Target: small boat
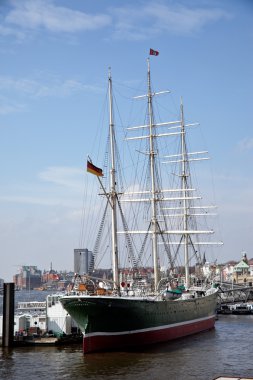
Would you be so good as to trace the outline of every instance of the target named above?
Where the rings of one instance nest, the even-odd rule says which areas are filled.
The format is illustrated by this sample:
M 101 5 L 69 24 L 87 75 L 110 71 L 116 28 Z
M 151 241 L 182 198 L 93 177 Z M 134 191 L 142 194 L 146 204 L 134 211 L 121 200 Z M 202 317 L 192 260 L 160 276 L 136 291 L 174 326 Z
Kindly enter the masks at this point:
M 231 308 L 233 314 L 239 315 L 243 315 L 252 314 L 252 305 L 250 304 L 244 303 L 240 303 L 242 304 L 234 304 Z
M 93 256 L 88 275 L 77 274 L 75 284 L 71 291 L 59 299 L 62 305 L 78 324 L 83 333 L 83 352 L 119 350 L 167 341 L 212 329 L 216 320 L 217 288 L 210 282 L 200 288 L 192 287 L 189 262 L 193 256 L 199 264 L 204 257 L 200 255 L 201 247 L 220 243 L 205 241 L 202 237 L 213 234 L 213 230 L 197 228 L 196 217 L 208 217 L 211 206 L 194 205 L 194 201 L 198 201 L 202 198 L 194 194 L 195 190 L 191 183 L 190 162 L 204 160 L 203 156 L 206 152 L 189 152 L 186 143 L 186 130 L 195 124 L 185 124 L 182 100 L 180 107 L 179 117 L 176 121 L 160 122 L 155 120 L 153 99 L 164 92 L 154 92 L 151 88 L 151 80 L 150 63 L 148 59 L 147 82 L 147 94 L 136 98 L 147 100 L 147 119 L 143 125 L 126 128 L 128 133 L 140 132 L 139 136 L 127 136 L 124 141 L 141 144 L 133 150 L 135 157 L 132 161 L 135 167 L 138 162 L 142 168 L 137 168 L 137 173 L 126 190 L 120 184 L 122 174 L 117 158 L 121 150 L 117 145 L 113 107 L 112 77 L 110 72 L 108 80 L 109 106 L 109 147 L 105 166 L 101 169 L 93 164 L 90 157 L 87 164 L 87 171 L 96 175 L 99 182 L 100 192 L 104 199 L 105 206 L 101 222 L 98 226 L 98 237 L 94 244 Z M 96 262 L 100 264 L 99 253 L 104 254 L 109 245 L 101 238 L 103 230 L 110 241 L 112 268 L 112 278 L 96 278 L 94 274 Z M 178 137 L 179 154 L 171 154 L 166 141 L 159 149 L 158 144 L 163 140 L 170 140 Z M 183 274 L 181 278 L 177 272 L 176 261 L 184 260 Z M 108 212 L 110 216 L 109 229 L 105 229 Z M 178 179 L 175 189 L 169 184 Z M 125 166 L 130 164 L 131 159 L 125 159 Z M 98 214 L 98 207 L 94 207 L 94 215 Z M 173 174 L 168 168 L 169 164 L 173 166 Z M 103 173 L 108 169 L 108 174 Z M 171 181 L 167 180 L 168 174 Z
M 221 305 L 217 312 L 219 313 L 217 314 L 232 314 L 232 305 L 230 305 L 224 304 L 226 305 Z

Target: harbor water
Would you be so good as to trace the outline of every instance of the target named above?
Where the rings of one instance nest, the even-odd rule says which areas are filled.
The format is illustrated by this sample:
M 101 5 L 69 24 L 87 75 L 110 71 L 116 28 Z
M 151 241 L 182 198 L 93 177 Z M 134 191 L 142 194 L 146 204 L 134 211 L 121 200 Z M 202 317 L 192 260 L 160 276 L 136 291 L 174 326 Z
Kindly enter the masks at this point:
M 165 380 L 165 379 L 186 380 L 190 379 L 209 380 L 222 375 L 230 376 L 253 377 L 252 340 L 253 315 L 220 315 L 213 330 L 175 341 L 146 348 L 126 352 L 100 353 L 83 355 L 81 345 L 50 347 L 38 347 L 0 348 L 0 379 L 16 380 L 21 378 L 32 379 L 51 379 L 58 380 L 67 379 L 114 380 L 118 379 L 125 380 L 137 379 L 142 380 L 152 379 Z

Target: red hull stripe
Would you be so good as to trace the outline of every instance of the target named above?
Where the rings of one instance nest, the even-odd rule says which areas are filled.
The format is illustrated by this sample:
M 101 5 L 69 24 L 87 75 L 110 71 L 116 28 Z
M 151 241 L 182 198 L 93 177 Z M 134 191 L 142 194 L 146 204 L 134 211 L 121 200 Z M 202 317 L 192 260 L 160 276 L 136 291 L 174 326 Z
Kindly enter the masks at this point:
M 85 334 L 83 340 L 83 352 L 85 353 L 99 351 L 106 351 L 136 346 L 151 344 L 168 341 L 207 330 L 212 329 L 215 323 L 215 316 L 210 316 L 212 317 L 198 319 L 169 325 L 146 329 L 113 333 L 97 333 Z
M 206 320 L 212 318 L 212 320 L 215 316 L 214 315 L 210 317 L 199 318 L 194 320 L 187 321 L 171 324 L 156 327 L 152 327 L 144 329 L 123 331 L 117 332 L 97 332 L 93 333 L 85 334 L 85 337 L 90 337 L 100 335 L 98 336 L 109 335 L 109 336 L 118 335 L 133 334 L 140 333 L 144 333 L 152 331 L 157 331 L 171 329 L 177 327 L 183 326 L 194 323 L 198 323 Z

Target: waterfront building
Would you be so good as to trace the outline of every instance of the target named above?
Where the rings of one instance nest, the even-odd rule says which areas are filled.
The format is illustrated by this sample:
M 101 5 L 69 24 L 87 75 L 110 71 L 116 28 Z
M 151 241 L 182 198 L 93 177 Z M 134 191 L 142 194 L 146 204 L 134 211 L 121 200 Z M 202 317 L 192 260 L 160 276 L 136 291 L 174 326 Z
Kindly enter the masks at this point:
M 31 289 L 37 288 L 41 286 L 41 274 L 42 276 L 41 270 L 37 270 L 37 266 L 21 266 L 19 274 L 14 275 L 13 279 L 14 285 L 15 283 L 16 288 L 20 289 L 33 290 Z
M 231 282 L 233 278 L 234 270 L 234 266 L 235 268 L 236 262 L 234 261 L 230 261 L 225 264 L 223 264 L 219 266 L 220 270 L 220 282 Z
M 93 270 L 93 253 L 86 248 L 85 249 L 81 248 L 83 249 L 74 249 L 74 272 L 80 274 L 86 274 L 91 270 Z
M 250 266 L 249 266 L 247 257 L 246 252 L 242 252 L 242 258 L 240 262 L 236 265 L 235 264 L 233 278 L 234 282 L 238 283 L 239 284 L 248 284 L 252 285 L 253 278 L 251 274 L 250 273 Z

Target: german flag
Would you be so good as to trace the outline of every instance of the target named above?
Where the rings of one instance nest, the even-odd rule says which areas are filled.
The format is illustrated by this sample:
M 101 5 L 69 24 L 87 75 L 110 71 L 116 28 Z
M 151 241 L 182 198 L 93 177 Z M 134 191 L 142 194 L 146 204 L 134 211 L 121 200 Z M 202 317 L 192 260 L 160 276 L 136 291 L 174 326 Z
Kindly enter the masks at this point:
M 97 176 L 103 176 L 103 173 L 102 169 L 99 168 L 94 165 L 89 161 L 87 159 L 87 172 L 88 172 Z

